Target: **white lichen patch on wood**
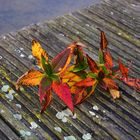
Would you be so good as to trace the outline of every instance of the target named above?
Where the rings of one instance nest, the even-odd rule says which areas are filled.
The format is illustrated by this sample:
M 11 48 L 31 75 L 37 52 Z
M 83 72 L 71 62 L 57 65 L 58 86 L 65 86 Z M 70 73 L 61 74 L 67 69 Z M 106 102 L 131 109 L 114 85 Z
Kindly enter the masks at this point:
M 64 140 L 75 140 L 77 139 L 73 136 L 66 136 L 65 135 Z
M 55 130 L 60 133 L 62 132 L 62 129 L 59 127 L 54 127 L 54 131 Z
M 5 112 L 2 108 L 2 110 L 0 110 L 0 113 L 4 113 Z
M 18 48 L 22 51 L 25 49 L 21 47 L 22 48 Z
M 29 55 L 28 58 L 29 59 L 34 59 L 33 55 Z
M 32 122 L 30 123 L 31 125 L 30 129 L 35 129 L 39 126 L 35 123 L 37 122 Z
M 96 115 L 95 112 L 91 111 L 89 111 L 90 115 L 95 116 Z
M 25 56 L 22 52 L 20 55 L 21 58 L 24 58 Z
M 16 104 L 16 108 L 17 107 L 21 109 L 21 105 L 20 104 Z
M 7 92 L 9 93 L 5 94 L 5 96 L 8 100 L 9 98 L 9 101 L 12 101 L 14 98 L 13 94 L 16 92 L 12 89 L 11 90 L 9 85 L 4 85 L 1 89 L 2 91 Z M 10 89 L 10 90 L 9 91 L 9 89 Z
M 57 118 L 61 120 L 63 119 L 64 115 L 64 113 L 62 112 L 58 112 L 56 115 Z
M 22 115 L 20 114 L 13 114 L 14 118 L 20 120 L 22 119 Z
M 94 110 L 98 111 L 99 109 L 97 105 L 95 105 L 93 106 L 93 110 Z
M 4 86 L 0 89 L 4 92 L 8 92 L 9 88 L 10 88 L 9 85 L 2 85 Z
M 5 97 L 8 99 L 10 100 L 8 101 L 12 101 L 14 98 L 13 94 L 9 93 L 4 95 L 6 96 Z
M 65 123 L 69 120 L 65 117 L 63 117 L 62 120 L 63 123 Z
M 84 135 L 83 133 L 82 139 L 85 140 L 91 140 L 92 136 L 90 133 L 85 133 Z
M 63 111 L 61 112 L 63 112 L 65 116 L 73 116 L 73 114 L 70 109 L 66 108 L 68 109 L 66 109 Z
M 74 116 L 70 109 L 69 110 L 68 108 L 60 112 L 57 112 L 56 117 L 60 120 L 65 123 L 68 121 L 67 117 L 72 117 L 70 118 L 76 119 L 77 117 L 75 113 Z
M 12 89 L 10 89 L 9 92 L 9 94 L 14 94 L 16 92 Z
M 99 119 L 99 117 L 100 116 L 96 115 L 96 118 Z
M 31 136 L 31 132 L 30 131 L 20 130 L 20 133 L 22 137 L 29 136 Z

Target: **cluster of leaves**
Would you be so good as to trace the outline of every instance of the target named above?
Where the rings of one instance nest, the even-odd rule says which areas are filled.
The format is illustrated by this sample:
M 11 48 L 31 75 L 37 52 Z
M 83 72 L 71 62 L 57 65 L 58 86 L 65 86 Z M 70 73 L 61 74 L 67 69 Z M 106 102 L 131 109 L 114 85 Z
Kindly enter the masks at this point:
M 39 96 L 40 102 L 42 106 L 41 113 L 43 113 L 46 109 L 52 100 L 52 92 L 58 95 L 58 96 L 68 107 L 73 113 L 75 107 L 73 106 L 81 103 L 88 97 L 93 94 L 95 89 L 98 84 L 110 93 L 114 100 L 120 97 L 120 92 L 117 85 L 114 80 L 118 79 L 124 82 L 130 86 L 134 87 L 140 91 L 140 79 L 129 78 L 128 75 L 129 68 L 123 65 L 123 64 L 119 58 L 118 62 L 118 66 L 114 66 L 112 58 L 107 46 L 108 42 L 106 38 L 105 33 L 101 30 L 101 41 L 99 51 L 99 61 L 97 62 L 91 58 L 91 57 L 83 51 L 84 44 L 78 42 L 74 42 L 65 49 L 50 61 L 49 60 L 48 55 L 46 51 L 42 49 L 41 45 L 37 41 L 33 40 L 32 43 L 32 54 L 36 59 L 38 64 L 42 70 L 31 69 L 23 75 L 18 79 L 16 85 L 16 90 L 22 85 L 30 86 L 34 86 L 39 85 Z M 69 63 L 73 63 L 72 65 Z

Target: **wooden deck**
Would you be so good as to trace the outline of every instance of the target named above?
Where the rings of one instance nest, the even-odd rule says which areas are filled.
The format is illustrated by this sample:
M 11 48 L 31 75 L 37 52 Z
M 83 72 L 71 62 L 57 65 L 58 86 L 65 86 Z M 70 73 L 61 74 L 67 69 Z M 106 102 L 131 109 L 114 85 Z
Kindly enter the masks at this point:
M 63 140 L 65 136 L 74 136 L 77 140 L 81 140 L 84 133 L 92 133 L 92 140 L 109 140 L 113 139 L 126 140 L 140 140 L 140 94 L 118 80 L 119 87 L 122 92 L 122 97 L 120 100 L 114 101 L 110 98 L 109 94 L 99 89 L 96 90 L 94 95 L 80 105 L 75 108 L 75 112 L 78 118 L 67 117 L 68 122 L 64 123 L 56 117 L 56 113 L 63 110 L 64 105 L 55 97 L 50 107 L 43 115 L 40 115 L 40 105 L 37 93 L 38 88 L 24 88 L 20 91 L 16 92 L 14 85 L 16 80 L 34 64 L 34 60 L 29 57 L 31 54 L 31 40 L 34 38 L 41 42 L 45 50 L 47 50 L 51 57 L 53 57 L 67 46 L 71 42 L 79 38 L 81 42 L 85 43 L 88 47 L 84 49 L 90 56 L 96 59 L 100 40 L 100 32 L 96 29 L 98 28 L 102 29 L 107 35 L 111 52 L 116 63 L 119 56 L 126 64 L 131 61 L 133 62 L 132 68 L 129 74 L 138 78 L 140 78 L 140 6 L 140 0 L 105 0 L 100 4 L 92 6 L 85 9 L 62 16 L 50 21 L 46 21 L 27 27 L 15 32 L 0 36 L 0 90 L 5 85 L 9 85 L 16 93 L 13 93 L 14 99 L 10 101 L 7 97 L 5 92 L 1 90 L 0 91 L 0 140 L 17 140 L 21 139 L 32 140 Z M 53 128 L 59 126 L 63 131 L 60 133 Z M 39 126 L 36 128 L 31 128 L 32 121 Z M 96 111 L 92 109 L 95 104 L 100 109 Z M 97 116 L 92 116 L 88 111 L 94 111 Z

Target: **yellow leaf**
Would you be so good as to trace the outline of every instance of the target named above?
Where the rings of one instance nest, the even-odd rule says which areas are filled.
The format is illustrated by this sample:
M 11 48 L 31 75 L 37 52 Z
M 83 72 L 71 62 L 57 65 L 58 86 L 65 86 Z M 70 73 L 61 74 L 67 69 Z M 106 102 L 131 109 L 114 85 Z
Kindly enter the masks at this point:
M 32 53 L 33 55 L 37 60 L 38 65 L 42 67 L 41 60 L 42 55 L 45 59 L 47 63 L 48 61 L 48 55 L 46 51 L 42 49 L 41 45 L 40 44 L 40 43 L 35 40 L 33 40 L 32 43 Z
M 21 76 L 17 81 L 16 86 L 17 91 L 20 86 L 21 85 L 34 86 L 39 85 L 39 84 L 41 80 L 44 76 L 44 74 L 42 72 L 32 69 L 30 70 Z
M 120 92 L 118 90 L 114 89 L 109 89 L 110 93 L 114 100 L 115 99 L 120 98 Z
M 62 79 L 62 83 L 67 83 L 69 80 L 70 79 Z

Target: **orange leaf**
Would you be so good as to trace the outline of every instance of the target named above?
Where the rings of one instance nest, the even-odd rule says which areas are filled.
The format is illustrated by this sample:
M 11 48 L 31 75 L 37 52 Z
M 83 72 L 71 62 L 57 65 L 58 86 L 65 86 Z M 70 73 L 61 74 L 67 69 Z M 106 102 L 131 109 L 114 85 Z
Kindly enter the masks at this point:
M 123 77 L 127 78 L 128 76 L 129 69 L 123 65 L 123 64 L 119 58 L 119 68 L 121 72 Z
M 117 85 L 116 84 L 113 79 L 108 78 L 104 78 L 103 81 L 104 82 L 106 87 L 110 89 L 118 89 Z
M 34 86 L 39 85 L 39 84 L 41 80 L 44 76 L 44 74 L 42 72 L 32 69 L 30 70 L 21 76 L 17 81 L 16 86 L 17 91 L 20 85 Z
M 75 105 L 79 104 L 83 102 L 85 97 L 87 96 L 87 93 L 85 88 L 81 88 L 81 89 L 76 95 L 75 93 L 74 100 L 74 105 Z
M 110 93 L 114 100 L 115 99 L 120 98 L 120 92 L 118 90 L 114 89 L 109 89 Z
M 82 87 L 82 86 L 85 87 L 93 86 L 96 81 L 96 80 L 93 79 L 89 77 L 81 81 L 76 83 L 75 86 Z
M 106 38 L 105 34 L 102 30 L 101 33 L 101 42 L 100 43 L 101 47 L 100 45 L 101 50 L 107 49 L 108 42 Z
M 73 113 L 74 109 L 71 93 L 70 90 L 67 84 L 63 83 L 61 83 L 53 82 L 52 87 L 52 88 L 54 91 L 58 96 L 69 108 Z
M 45 98 L 44 104 L 42 106 L 41 111 L 41 115 L 43 113 L 50 104 L 52 100 L 52 95 L 51 90 L 48 90 L 48 92 L 47 90 L 44 98 Z
M 94 73 L 94 72 L 98 72 L 98 67 L 96 63 L 92 58 L 87 55 L 86 54 L 88 64 L 91 71 Z
M 135 88 L 139 91 L 140 91 L 140 79 L 130 78 L 122 78 L 121 80 L 128 85 Z
M 113 62 L 112 57 L 109 51 L 104 51 L 106 52 L 103 52 L 105 64 L 108 69 L 109 67 L 109 69 L 113 67 Z
M 42 55 L 45 59 L 47 63 L 48 61 L 48 55 L 46 51 L 42 49 L 41 45 L 40 44 L 40 43 L 35 40 L 32 40 L 32 53 L 33 55 L 37 60 L 38 65 L 42 67 L 43 69 L 41 61 L 42 57 Z

